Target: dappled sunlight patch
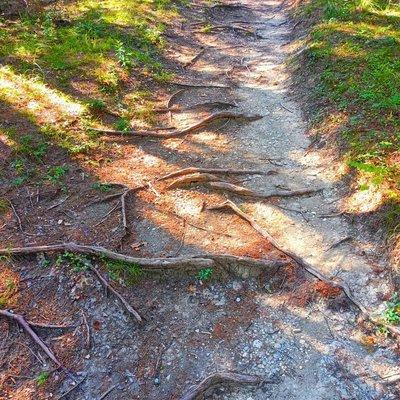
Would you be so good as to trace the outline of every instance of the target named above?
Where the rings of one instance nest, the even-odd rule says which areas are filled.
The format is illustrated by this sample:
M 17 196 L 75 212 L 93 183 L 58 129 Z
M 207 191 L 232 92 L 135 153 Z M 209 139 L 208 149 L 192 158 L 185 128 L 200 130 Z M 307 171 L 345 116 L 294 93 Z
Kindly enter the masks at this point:
M 377 210 L 381 204 L 384 197 L 382 191 L 376 186 L 372 185 L 368 185 L 364 183 L 360 183 L 359 188 L 360 189 L 355 192 L 351 196 L 347 198 L 346 203 L 346 209 L 355 211 L 357 213 L 366 213 Z
M 15 106 L 22 111 L 32 115 L 32 117 L 37 118 L 39 123 L 52 123 L 57 121 L 61 118 L 66 120 L 75 118 L 83 115 L 86 110 L 83 105 L 73 100 L 63 93 L 57 90 L 49 88 L 46 84 L 37 79 L 32 79 L 16 73 L 9 67 L 3 67 L 0 67 L 0 99 Z

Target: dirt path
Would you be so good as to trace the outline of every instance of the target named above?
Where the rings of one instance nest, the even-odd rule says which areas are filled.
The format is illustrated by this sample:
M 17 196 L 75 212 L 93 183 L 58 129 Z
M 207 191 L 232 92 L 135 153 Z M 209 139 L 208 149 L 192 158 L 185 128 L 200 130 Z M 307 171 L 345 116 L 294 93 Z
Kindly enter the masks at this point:
M 331 216 L 341 211 L 347 189 L 327 151 L 311 149 L 300 104 L 294 101 L 285 62 L 289 54 L 291 26 L 285 7 L 280 1 L 246 1 L 227 6 L 190 8 L 185 11 L 186 20 L 172 32 L 167 57 L 177 67 L 177 81 L 230 87 L 226 88 L 187 88 L 175 96 L 172 105 L 187 108 L 162 121 L 184 129 L 207 115 L 209 110 L 189 107 L 205 101 L 235 103 L 230 112 L 263 115 L 258 121 L 217 123 L 195 134 L 169 140 L 121 139 L 125 146 L 124 155 L 98 174 L 110 182 L 125 177 L 125 184 L 139 183 L 184 167 L 252 169 L 264 171 L 264 175 L 228 176 L 229 181 L 267 195 L 274 192 L 287 194 L 294 190 L 322 190 L 311 195 L 282 198 L 256 199 L 219 192 L 200 184 L 168 190 L 165 184 L 156 184 L 129 201 L 128 218 L 132 234 L 121 242 L 122 251 L 148 256 L 173 256 L 205 252 L 234 254 L 259 258 L 275 256 L 286 260 L 242 220 L 233 214 L 204 210 L 204 202 L 213 206 L 228 197 L 254 218 L 287 248 L 300 255 L 325 274 L 345 280 L 361 303 L 374 309 L 382 302 L 381 296 L 390 291 L 389 278 L 384 272 L 385 260 L 377 260 L 378 249 L 359 232 L 345 215 Z M 88 274 L 59 276 L 54 296 L 54 306 L 62 301 L 64 315 L 76 315 L 81 309 L 90 320 L 92 346 L 89 350 L 76 344 L 85 340 L 85 332 L 62 336 L 56 351 L 62 352 L 63 343 L 75 343 L 72 364 L 87 378 L 68 398 L 96 399 L 110 387 L 115 387 L 108 398 L 157 400 L 179 398 L 186 389 L 212 372 L 228 370 L 260 376 L 275 382 L 252 388 L 218 388 L 206 398 L 224 400 L 305 399 L 396 399 L 400 389 L 384 377 L 400 374 L 398 356 L 386 344 L 375 348 L 371 328 L 357 325 L 357 311 L 337 291 L 309 276 L 292 263 L 278 270 L 252 274 L 236 268 L 237 278 L 214 276 L 205 284 L 191 275 L 146 277 L 125 293 L 146 319 L 144 327 L 137 327 L 112 300 L 105 300 L 98 283 Z M 91 206 L 79 220 L 107 212 L 103 204 Z M 58 389 L 62 394 L 72 386 L 67 378 Z M 100 243 L 110 248 L 117 245 L 104 237 Z M 39 281 L 39 291 L 47 290 L 48 282 Z M 190 25 L 204 20 L 203 25 Z M 197 55 L 197 59 L 182 67 Z

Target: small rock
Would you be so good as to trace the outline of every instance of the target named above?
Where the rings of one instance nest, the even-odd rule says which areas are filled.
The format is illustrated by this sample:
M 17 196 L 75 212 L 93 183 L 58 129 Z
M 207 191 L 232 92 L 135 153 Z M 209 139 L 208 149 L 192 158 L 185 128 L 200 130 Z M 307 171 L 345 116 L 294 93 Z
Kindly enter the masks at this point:
M 237 296 L 236 301 L 238 304 L 241 300 L 241 298 L 239 297 L 238 298 Z
M 262 342 L 259 340 L 257 339 L 253 341 L 253 347 L 257 348 L 258 349 L 262 347 Z
M 294 328 L 293 331 L 293 333 L 297 333 L 295 334 L 300 333 L 302 332 L 302 330 L 298 328 Z

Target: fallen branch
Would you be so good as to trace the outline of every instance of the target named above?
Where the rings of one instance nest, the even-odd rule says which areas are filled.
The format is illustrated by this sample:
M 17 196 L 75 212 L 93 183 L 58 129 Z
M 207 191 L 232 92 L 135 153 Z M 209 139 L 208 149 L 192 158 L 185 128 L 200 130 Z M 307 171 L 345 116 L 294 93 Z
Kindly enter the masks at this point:
M 118 385 L 114 385 L 112 386 L 101 395 L 100 396 L 98 400 L 102 400 L 105 399 L 108 395 L 109 394 L 116 388 L 117 388 Z
M 94 128 L 90 128 L 91 130 L 102 133 L 109 134 L 131 134 L 135 136 L 142 137 L 151 137 L 167 139 L 170 138 L 174 138 L 193 133 L 200 129 L 205 127 L 212 122 L 223 119 L 234 119 L 236 120 L 241 119 L 249 122 L 258 120 L 264 117 L 257 115 L 239 114 L 228 112 L 222 112 L 220 113 L 212 114 L 203 120 L 185 129 L 171 132 L 167 133 L 163 133 L 152 131 L 122 131 L 103 129 Z
M 39 336 L 34 332 L 29 324 L 22 315 L 16 314 L 10 311 L 6 310 L 0 310 L 0 316 L 2 316 L 16 321 L 26 332 L 32 339 L 45 353 L 58 367 L 64 369 L 62 365 L 45 343 L 41 340 Z
M 124 298 L 118 291 L 113 288 L 101 274 L 95 267 L 94 267 L 89 268 L 93 271 L 99 280 L 107 290 L 111 292 L 114 296 L 118 298 L 130 315 L 134 318 L 140 323 L 144 322 L 142 318 L 139 314 Z
M 244 170 L 230 169 L 208 168 L 203 168 L 189 167 L 165 175 L 157 179 L 156 181 L 162 181 L 176 177 L 190 174 L 199 173 L 221 174 L 234 175 L 261 175 L 269 173 L 259 170 Z
M 229 209 L 246 221 L 264 238 L 274 247 L 297 263 L 301 267 L 316 278 L 334 287 L 340 288 L 349 300 L 360 310 L 361 314 L 372 322 L 377 324 L 381 324 L 381 321 L 373 316 L 359 301 L 355 299 L 348 285 L 343 281 L 339 281 L 333 280 L 327 277 L 321 272 L 316 269 L 304 259 L 278 242 L 274 237 L 270 235 L 268 231 L 263 228 L 253 219 L 248 215 L 239 209 L 237 205 L 231 201 L 227 200 L 221 204 L 206 208 L 209 210 Z M 394 334 L 400 337 L 400 329 L 392 325 L 384 325 Z
M 205 398 L 206 392 L 213 388 L 213 387 L 225 384 L 244 385 L 258 385 L 267 381 L 261 377 L 253 375 L 248 375 L 231 372 L 217 372 L 207 377 L 198 384 L 189 389 L 181 398 L 180 400 L 199 400 Z M 276 383 L 272 381 L 268 381 L 268 383 Z

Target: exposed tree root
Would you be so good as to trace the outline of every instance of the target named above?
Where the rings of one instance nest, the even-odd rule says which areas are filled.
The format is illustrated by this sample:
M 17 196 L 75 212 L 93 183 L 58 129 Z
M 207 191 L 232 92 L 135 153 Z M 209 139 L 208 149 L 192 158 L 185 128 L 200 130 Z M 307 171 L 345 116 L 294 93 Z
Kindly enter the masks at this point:
M 172 182 L 171 184 L 167 186 L 167 189 L 172 189 L 180 187 L 187 184 L 197 183 L 202 182 L 206 182 L 219 180 L 219 179 L 216 175 L 205 173 L 194 173 L 192 174 L 191 174 L 180 177 Z
M 99 280 L 105 287 L 105 288 L 113 294 L 123 305 L 130 315 L 134 318 L 140 323 L 144 322 L 142 318 L 139 314 L 124 298 L 120 293 L 113 288 L 101 274 L 95 267 L 94 267 L 89 268 L 93 271 Z
M 264 238 L 274 247 L 297 263 L 301 267 L 318 279 L 334 287 L 340 288 L 350 301 L 352 303 L 360 310 L 361 314 L 372 322 L 378 324 L 382 323 L 378 319 L 373 316 L 359 301 L 355 299 L 349 287 L 345 282 L 331 279 L 327 277 L 321 272 L 316 269 L 300 256 L 288 249 L 274 238 L 251 217 L 242 211 L 236 204 L 229 200 L 227 200 L 221 204 L 206 208 L 209 210 L 214 210 L 229 209 L 246 221 Z M 400 329 L 391 325 L 386 325 L 392 334 L 400 336 Z
M 187 110 L 191 110 L 197 108 L 222 108 L 237 107 L 239 106 L 235 103 L 226 102 L 222 101 L 209 101 L 211 102 L 198 103 L 191 105 L 183 107 L 176 106 L 174 107 L 164 107 L 154 109 L 153 111 L 157 113 L 177 112 L 181 112 Z
M 91 130 L 102 133 L 109 134 L 130 134 L 134 136 L 141 137 L 152 137 L 166 139 L 170 138 L 174 138 L 193 133 L 213 122 L 218 120 L 225 119 L 233 119 L 237 120 L 239 119 L 251 122 L 264 118 L 260 115 L 256 115 L 240 114 L 228 112 L 219 112 L 211 115 L 199 122 L 185 129 L 179 131 L 175 131 L 167 133 L 163 133 L 152 131 L 121 131 L 104 129 L 90 128 Z
M 249 35 L 252 35 L 258 37 L 260 36 L 253 30 L 246 28 L 238 26 L 232 25 L 215 25 L 213 26 L 207 27 L 207 32 L 218 30 L 233 30 L 243 32 Z M 203 33 L 203 29 L 198 29 L 198 30 L 193 31 L 199 33 Z
M 208 391 L 216 386 L 227 384 L 234 385 L 258 385 L 265 382 L 270 383 L 276 383 L 273 381 L 267 381 L 261 377 L 253 375 L 248 375 L 231 372 L 217 372 L 207 377 L 198 384 L 189 389 L 179 400 L 199 400 L 204 398 Z
M 180 82 L 174 81 L 169 83 L 171 83 L 171 84 L 184 87 L 193 88 L 224 88 L 229 89 L 232 87 L 228 85 L 216 84 L 195 84 Z
M 290 197 L 311 195 L 315 194 L 321 191 L 321 189 L 315 190 L 307 190 L 309 189 L 286 192 L 273 192 L 269 194 L 263 194 L 255 192 L 247 188 L 229 183 L 224 181 L 215 181 L 211 182 L 208 182 L 207 185 L 208 186 L 215 189 L 227 191 L 240 195 L 245 196 L 250 196 L 254 197 L 267 199 L 277 197 Z
M 0 315 L 9 319 L 15 320 L 25 331 L 32 339 L 45 353 L 58 367 L 64 369 L 63 365 L 59 361 L 54 354 L 48 347 L 33 330 L 30 325 L 25 319 L 22 315 L 16 314 L 10 311 L 6 310 L 0 310 Z
M 229 169 L 209 168 L 205 168 L 189 167 L 165 175 L 157 179 L 156 181 L 162 181 L 180 176 L 198 173 L 222 174 L 233 175 L 263 175 L 269 173 L 259 170 L 247 170 Z

